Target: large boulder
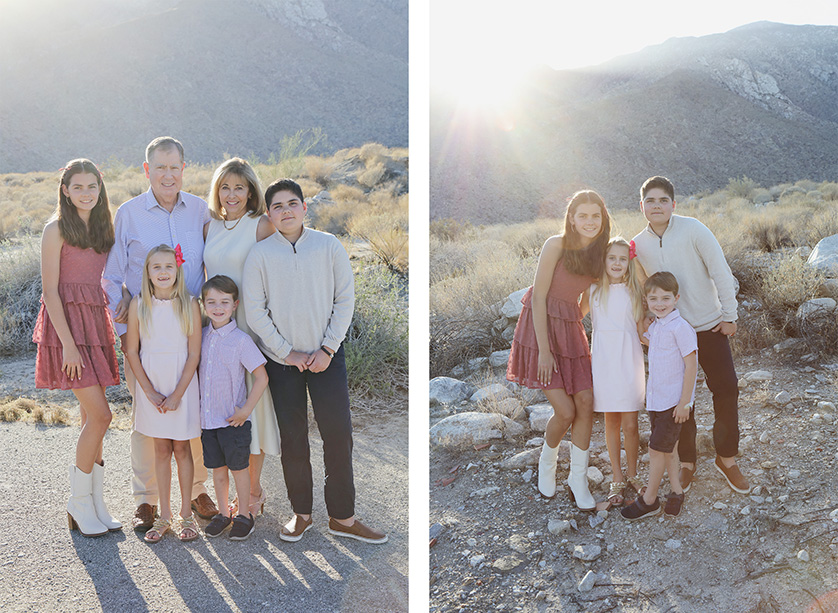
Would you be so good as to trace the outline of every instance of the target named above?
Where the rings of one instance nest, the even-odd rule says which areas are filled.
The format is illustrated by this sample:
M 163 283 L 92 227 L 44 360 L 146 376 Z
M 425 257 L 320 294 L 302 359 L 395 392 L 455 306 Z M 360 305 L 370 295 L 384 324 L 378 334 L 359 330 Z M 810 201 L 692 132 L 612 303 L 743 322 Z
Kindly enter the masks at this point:
M 501 309 L 501 314 L 509 319 L 517 319 L 520 315 L 523 305 L 521 304 L 521 300 L 529 288 L 524 288 L 515 292 L 514 292 L 508 296 Z
M 807 263 L 817 269 L 822 271 L 829 277 L 838 277 L 838 234 L 821 239 L 815 247 L 809 256 Z
M 509 348 L 505 350 L 502 350 L 493 352 L 489 357 L 489 362 L 491 366 L 495 368 L 502 367 L 506 368 L 509 358 L 510 352 Z
M 503 383 L 493 383 L 478 390 L 471 396 L 470 400 L 475 403 L 484 402 L 497 402 L 513 396 L 513 392 L 508 389 Z
M 530 428 L 534 431 L 541 432 L 545 432 L 547 422 L 553 414 L 553 407 L 547 402 L 528 406 L 525 409 L 529 416 L 529 422 Z
M 513 437 L 523 433 L 524 427 L 512 420 L 496 413 L 465 412 L 448 417 L 436 423 L 430 430 L 430 443 L 435 446 L 457 447 L 483 443 L 493 440 Z
M 456 404 L 468 399 L 474 393 L 474 388 L 467 383 L 450 377 L 436 377 L 430 381 L 429 387 L 430 389 L 429 397 L 431 406 L 438 404 L 443 404 L 447 405 Z

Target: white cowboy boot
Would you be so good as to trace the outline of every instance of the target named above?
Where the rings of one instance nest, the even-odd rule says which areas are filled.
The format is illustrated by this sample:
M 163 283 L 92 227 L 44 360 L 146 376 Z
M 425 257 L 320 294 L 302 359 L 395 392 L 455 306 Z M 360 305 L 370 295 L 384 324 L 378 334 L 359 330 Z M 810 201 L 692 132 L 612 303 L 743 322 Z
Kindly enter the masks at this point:
M 68 524 L 70 530 L 77 529 L 85 537 L 99 536 L 108 532 L 107 528 L 97 517 L 92 498 L 92 473 L 85 473 L 72 464 L 70 468 L 71 496 L 67 504 Z
M 596 506 L 596 501 L 589 492 L 587 474 L 589 454 L 589 450 L 581 450 L 571 442 L 570 459 L 570 471 L 567 483 L 573 499 L 580 510 L 587 511 L 593 510 Z
M 103 497 L 104 466 L 94 462 L 92 473 L 92 499 L 97 518 L 110 531 L 120 531 L 123 525 L 111 515 L 106 507 Z
M 538 489 L 542 496 L 549 498 L 553 498 L 556 493 L 556 481 L 557 461 L 559 446 L 550 447 L 545 440 L 541 452 L 538 467 Z

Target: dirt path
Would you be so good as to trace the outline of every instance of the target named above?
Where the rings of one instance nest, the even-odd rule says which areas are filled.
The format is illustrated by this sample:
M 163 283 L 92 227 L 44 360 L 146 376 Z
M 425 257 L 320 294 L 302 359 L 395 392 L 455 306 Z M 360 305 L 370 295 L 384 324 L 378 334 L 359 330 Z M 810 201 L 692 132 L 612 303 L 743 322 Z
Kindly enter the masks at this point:
M 69 489 L 67 471 L 73 457 L 79 427 L 0 422 L 0 514 L 4 528 L 0 540 L 0 611 L 201 611 L 376 612 L 407 611 L 408 585 L 408 497 L 407 412 L 380 416 L 356 415 L 354 461 L 358 517 L 388 532 L 388 544 L 372 545 L 329 536 L 321 487 L 315 486 L 314 528 L 295 544 L 279 540 L 278 529 L 291 516 L 278 457 L 268 457 L 262 476 L 269 498 L 252 536 L 245 542 L 204 538 L 183 545 L 168 534 L 162 543 L 150 547 L 130 528 L 90 540 L 67 530 L 65 507 Z M 111 428 L 105 439 L 106 483 L 105 498 L 112 513 L 127 525 L 134 510 L 130 489 L 129 429 Z M 79 413 L 71 393 L 39 393 L 28 386 L 33 359 L 0 360 L 0 398 L 22 394 L 49 406 L 64 406 L 74 417 Z M 315 484 L 323 474 L 320 438 L 313 427 L 311 439 Z M 119 419 L 125 420 L 125 408 L 112 398 Z M 116 387 L 109 395 L 124 398 Z

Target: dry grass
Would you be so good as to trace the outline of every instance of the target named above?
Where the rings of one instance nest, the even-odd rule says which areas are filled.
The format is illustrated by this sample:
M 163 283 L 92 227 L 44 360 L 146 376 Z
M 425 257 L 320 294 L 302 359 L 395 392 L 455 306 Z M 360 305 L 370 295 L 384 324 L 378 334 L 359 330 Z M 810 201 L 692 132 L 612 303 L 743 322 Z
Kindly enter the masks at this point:
M 33 423 L 39 423 L 47 425 L 70 425 L 76 422 L 67 410 L 59 406 L 44 406 L 31 399 L 20 397 L 15 399 L 9 398 L 0 401 L 0 421 L 9 422 L 15 422 L 19 421 Z

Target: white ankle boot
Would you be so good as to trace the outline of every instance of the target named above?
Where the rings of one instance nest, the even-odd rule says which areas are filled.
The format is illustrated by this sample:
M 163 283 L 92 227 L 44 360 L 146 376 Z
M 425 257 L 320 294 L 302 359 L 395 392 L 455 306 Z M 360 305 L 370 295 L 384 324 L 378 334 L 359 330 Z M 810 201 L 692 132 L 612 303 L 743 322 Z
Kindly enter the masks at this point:
M 556 492 L 556 482 L 557 460 L 559 446 L 550 447 L 545 440 L 542 449 L 538 466 L 538 488 L 543 497 L 551 498 L 555 496 Z
M 581 510 L 586 511 L 593 510 L 596 506 L 596 502 L 590 493 L 588 487 L 587 471 L 588 467 L 589 450 L 583 450 L 571 443 L 570 454 L 570 471 L 567 483 L 577 506 Z
M 70 530 L 77 529 L 85 537 L 99 536 L 107 533 L 108 529 L 97 517 L 92 498 L 92 473 L 85 473 L 75 466 L 71 464 L 70 469 L 71 496 L 67 504 L 68 524 Z
M 92 499 L 97 518 L 110 531 L 116 531 L 121 530 L 122 524 L 111 515 L 106 507 L 103 497 L 104 466 L 94 462 L 92 473 Z

